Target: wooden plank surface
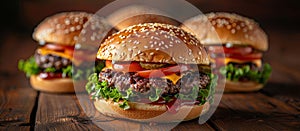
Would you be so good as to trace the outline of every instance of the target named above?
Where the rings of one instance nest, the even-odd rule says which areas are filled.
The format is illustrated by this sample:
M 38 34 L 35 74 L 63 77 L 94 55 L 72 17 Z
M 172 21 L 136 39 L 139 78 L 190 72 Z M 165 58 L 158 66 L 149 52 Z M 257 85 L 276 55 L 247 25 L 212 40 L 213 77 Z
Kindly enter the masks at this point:
M 36 112 L 32 112 L 34 108 L 35 102 L 37 96 L 37 92 L 32 89 L 26 81 L 22 80 L 25 77 L 20 77 L 20 75 L 12 74 L 7 74 L 5 75 L 1 74 L 0 77 L 0 81 L 1 85 L 0 90 L 0 130 L 5 129 L 14 130 L 21 129 L 19 130 L 28 129 L 32 126 L 31 122 L 35 120 L 30 117 Z M 20 81 L 16 81 L 16 79 L 20 79 Z
M 39 104 L 37 113 L 36 124 L 36 130 L 43 130 L 47 129 L 60 130 L 89 130 L 100 129 L 97 126 L 105 130 L 120 130 L 118 129 L 127 130 L 169 130 L 173 128 L 176 130 L 190 129 L 195 130 L 213 130 L 213 128 L 206 124 L 199 125 L 197 119 L 190 121 L 181 123 L 178 125 L 173 123 L 165 124 L 157 123 L 153 122 L 149 123 L 145 123 L 129 121 L 105 116 L 96 111 L 92 103 L 88 99 L 87 95 L 85 93 L 77 94 L 77 98 L 80 98 L 81 102 L 80 104 L 75 95 L 71 94 L 65 95 L 53 94 L 41 93 L 39 100 Z
M 213 116 L 210 120 L 218 129 L 224 130 L 228 129 L 237 130 L 241 130 L 245 129 L 250 130 L 300 130 L 300 112 L 294 108 L 281 101 L 264 95 L 259 93 L 250 93 L 248 94 L 224 94 L 221 102 L 217 110 Z
M 40 96 L 38 104 L 38 108 L 36 116 L 35 129 L 38 130 L 66 130 L 64 131 L 71 130 L 101 130 L 95 125 L 91 123 L 93 122 L 87 119 L 81 109 L 78 105 L 77 98 L 72 94 L 66 94 L 62 95 L 54 94 L 41 93 Z

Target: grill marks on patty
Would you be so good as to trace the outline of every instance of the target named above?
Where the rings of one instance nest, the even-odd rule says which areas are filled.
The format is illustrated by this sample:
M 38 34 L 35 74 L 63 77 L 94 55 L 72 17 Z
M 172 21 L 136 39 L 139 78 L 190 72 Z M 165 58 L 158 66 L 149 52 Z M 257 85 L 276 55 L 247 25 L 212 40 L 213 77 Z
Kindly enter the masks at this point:
M 68 59 L 58 56 L 52 55 L 53 54 L 42 55 L 36 52 L 34 56 L 35 60 L 37 64 L 40 68 L 44 69 L 48 68 L 53 67 L 57 70 L 61 70 L 61 69 L 66 67 L 70 65 L 72 65 L 72 61 Z
M 114 87 L 118 88 L 119 91 L 124 92 L 130 88 L 134 91 L 147 94 L 151 88 L 151 87 L 155 88 L 159 88 L 163 90 L 162 95 L 174 95 L 178 93 L 186 94 L 190 93 L 192 89 L 196 86 L 200 89 L 202 89 L 206 88 L 210 81 L 210 77 L 207 74 L 195 72 L 184 72 L 182 78 L 175 84 L 173 84 L 170 80 L 163 78 L 149 78 L 151 79 L 141 77 L 139 76 L 135 73 L 124 72 L 120 72 L 114 71 L 110 69 L 105 69 L 105 70 L 99 73 L 99 80 L 100 82 L 107 81 L 109 85 L 109 87 Z

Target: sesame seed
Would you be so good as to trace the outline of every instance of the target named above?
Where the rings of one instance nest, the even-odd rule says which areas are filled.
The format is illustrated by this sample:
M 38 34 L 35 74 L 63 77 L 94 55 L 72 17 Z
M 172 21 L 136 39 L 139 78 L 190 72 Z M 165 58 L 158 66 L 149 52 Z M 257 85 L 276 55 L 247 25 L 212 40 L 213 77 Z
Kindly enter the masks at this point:
M 74 20 L 74 22 L 79 22 L 79 18 L 77 16 Z
M 150 54 L 151 56 L 154 55 L 154 52 L 151 52 Z
M 138 47 L 134 46 L 131 48 L 135 49 Z
M 62 28 L 61 27 L 61 24 L 57 24 L 56 27 L 58 29 Z
M 154 39 L 159 40 L 161 39 L 157 37 L 153 37 L 155 38 Z
M 77 25 L 76 28 L 76 30 L 80 30 L 81 29 L 81 25 Z
M 148 46 L 144 46 L 145 49 L 148 49 Z
M 231 29 L 231 33 L 233 34 L 237 31 L 235 29 Z
M 160 49 L 158 48 L 154 49 L 158 51 Z
M 65 20 L 65 24 L 68 25 L 70 25 L 70 20 L 66 18 Z
M 92 36 L 89 38 L 93 41 L 96 39 L 94 38 L 96 37 Z
M 74 32 L 75 31 L 75 27 L 73 25 L 70 29 L 71 32 Z
M 152 48 L 155 46 L 152 44 L 149 46 Z

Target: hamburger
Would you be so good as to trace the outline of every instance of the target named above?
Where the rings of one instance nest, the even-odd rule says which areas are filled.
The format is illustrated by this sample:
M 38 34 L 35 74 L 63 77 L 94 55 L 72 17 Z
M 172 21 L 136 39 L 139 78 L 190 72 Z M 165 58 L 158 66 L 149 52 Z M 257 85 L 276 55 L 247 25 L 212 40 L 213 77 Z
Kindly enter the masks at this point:
M 28 77 L 30 77 L 30 82 L 33 88 L 41 91 L 63 93 L 74 92 L 73 83 L 72 79 L 78 79 L 77 82 L 81 82 L 80 79 L 84 74 L 82 71 L 75 71 L 71 65 L 78 66 L 83 64 L 87 59 L 79 59 L 82 58 L 89 58 L 87 57 L 73 56 L 74 52 L 74 48 L 79 35 L 84 25 L 92 15 L 88 13 L 82 12 L 62 12 L 49 17 L 43 20 L 35 29 L 33 33 L 33 39 L 39 43 L 39 47 L 36 49 L 35 53 L 32 57 L 27 60 L 19 60 L 19 69 L 25 72 Z M 88 61 L 94 61 L 95 58 Z
M 188 31 L 195 35 L 204 45 L 210 56 L 214 62 L 218 67 L 222 66 L 220 70 L 222 74 L 226 76 L 225 92 L 244 92 L 255 91 L 260 90 L 267 81 L 270 76 L 271 72 L 271 68 L 269 64 L 262 62 L 263 53 L 268 50 L 268 39 L 266 34 L 254 20 L 235 14 L 221 12 L 217 13 L 211 13 L 204 15 L 200 15 L 190 19 L 185 22 L 182 27 L 183 29 Z
M 146 23 L 160 23 L 173 25 L 178 26 L 180 25 L 180 22 L 167 16 L 167 14 L 163 12 L 153 8 L 147 6 L 137 5 L 132 5 L 120 9 L 112 13 L 107 17 L 107 21 L 116 29 L 120 31 L 121 30 L 133 25 L 141 24 Z
M 213 99 L 213 95 L 216 78 L 211 72 L 208 56 L 204 48 L 196 38 L 178 27 L 172 25 L 157 23 L 145 23 L 131 26 L 109 36 L 101 45 L 97 54 L 97 59 L 105 61 L 105 66 L 100 73 L 96 73 L 91 75 L 87 84 L 86 89 L 91 99 L 93 100 L 95 108 L 101 113 L 108 116 L 146 122 L 174 122 L 184 120 L 191 120 L 206 112 L 209 108 L 210 103 Z M 162 115 L 166 115 L 163 117 L 158 117 Z

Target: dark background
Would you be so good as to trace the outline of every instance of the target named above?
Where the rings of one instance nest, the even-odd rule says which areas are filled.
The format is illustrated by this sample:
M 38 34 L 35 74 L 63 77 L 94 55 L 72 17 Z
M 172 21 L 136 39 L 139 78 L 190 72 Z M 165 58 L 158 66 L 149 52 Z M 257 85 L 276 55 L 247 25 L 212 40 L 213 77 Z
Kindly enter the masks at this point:
M 277 28 L 275 29 L 290 30 L 299 30 L 300 26 L 298 24 L 300 21 L 300 13 L 299 8 L 300 2 L 297 0 L 284 0 L 286 1 L 278 0 L 247 0 L 243 1 L 233 0 L 186 0 L 193 4 L 197 7 L 204 13 L 220 11 L 234 12 L 248 17 L 253 18 L 261 24 L 263 28 L 268 29 Z M 95 12 L 105 5 L 109 3 L 114 0 L 50 0 L 49 0 L 12 0 L 1 4 L 1 15 L 3 19 L 1 21 L 1 25 L 7 30 L 11 30 L 12 28 L 18 31 L 31 31 L 33 27 L 39 23 L 45 17 L 58 12 L 64 11 L 79 10 L 91 12 Z

